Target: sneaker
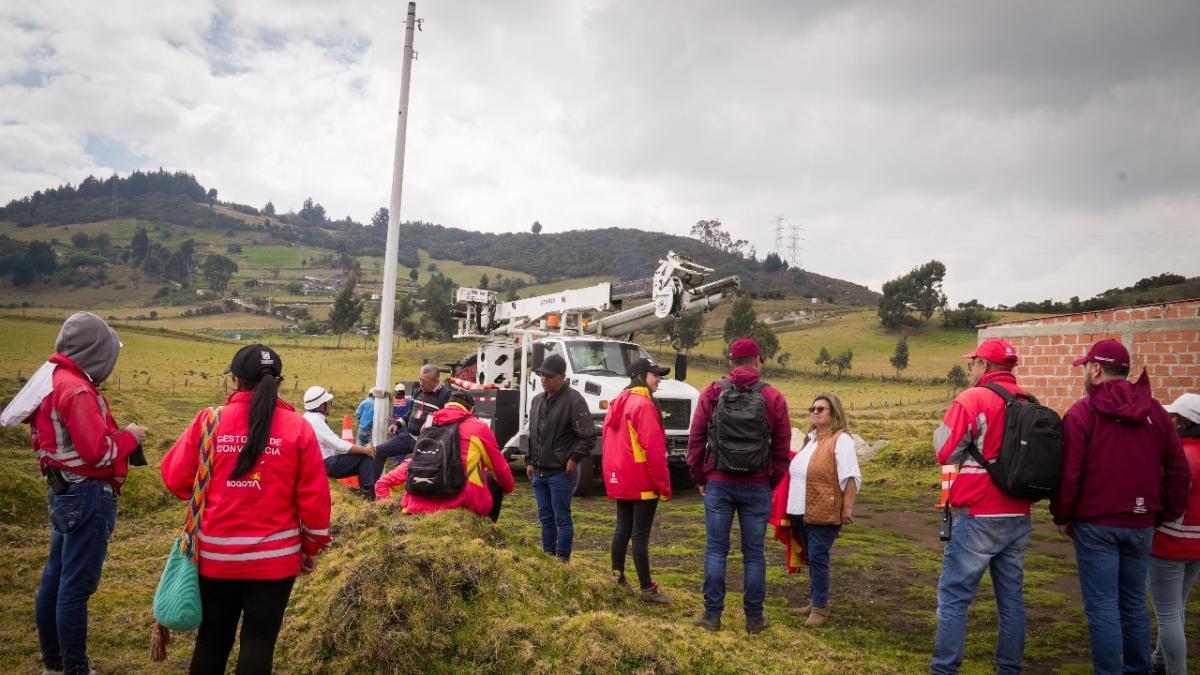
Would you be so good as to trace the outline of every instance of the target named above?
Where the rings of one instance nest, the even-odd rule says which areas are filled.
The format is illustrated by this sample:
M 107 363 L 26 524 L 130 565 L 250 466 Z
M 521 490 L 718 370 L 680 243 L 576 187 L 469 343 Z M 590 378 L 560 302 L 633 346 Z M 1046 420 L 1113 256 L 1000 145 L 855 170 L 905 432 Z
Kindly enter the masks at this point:
M 716 616 L 705 613 L 691 623 L 695 626 L 701 627 L 710 632 L 716 632 L 720 630 L 721 626 L 721 622 L 719 614 Z
M 660 590 L 659 584 L 653 581 L 650 586 L 642 589 L 640 598 L 641 602 L 648 604 L 671 605 L 673 601 Z
M 756 617 L 747 617 L 746 622 L 746 632 L 753 635 L 760 633 L 766 629 L 768 625 L 767 621 L 764 616 L 760 616 Z

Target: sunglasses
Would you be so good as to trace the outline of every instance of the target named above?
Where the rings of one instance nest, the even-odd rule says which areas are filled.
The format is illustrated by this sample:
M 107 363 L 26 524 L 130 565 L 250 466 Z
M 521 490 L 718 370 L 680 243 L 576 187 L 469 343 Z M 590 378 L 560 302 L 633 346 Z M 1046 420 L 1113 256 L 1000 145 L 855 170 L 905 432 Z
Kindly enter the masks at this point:
M 830 409 L 823 406 L 813 406 L 808 409 L 810 413 L 816 414 L 817 413 L 822 413 Z

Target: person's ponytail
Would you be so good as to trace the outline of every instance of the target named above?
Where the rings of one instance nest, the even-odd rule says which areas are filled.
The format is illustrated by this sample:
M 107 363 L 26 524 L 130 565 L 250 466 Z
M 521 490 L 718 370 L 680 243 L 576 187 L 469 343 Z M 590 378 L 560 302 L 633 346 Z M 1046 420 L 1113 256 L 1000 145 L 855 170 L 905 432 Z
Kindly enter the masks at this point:
M 255 467 L 269 440 L 271 425 L 278 395 L 279 379 L 268 369 L 264 368 L 260 373 L 261 378 L 254 388 L 254 395 L 248 415 L 248 429 L 247 440 L 240 452 L 231 477 L 237 478 L 249 472 Z

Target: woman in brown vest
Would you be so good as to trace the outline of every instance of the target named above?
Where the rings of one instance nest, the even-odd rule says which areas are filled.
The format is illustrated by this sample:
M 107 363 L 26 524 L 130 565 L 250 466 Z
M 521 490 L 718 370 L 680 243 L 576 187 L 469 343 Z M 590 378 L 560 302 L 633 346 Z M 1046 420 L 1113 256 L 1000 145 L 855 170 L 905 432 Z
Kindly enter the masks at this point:
M 803 448 L 792 456 L 788 474 L 776 491 L 773 513 L 786 516 L 786 524 L 791 526 L 790 539 L 801 547 L 807 558 L 810 573 L 811 599 L 807 605 L 796 610 L 798 614 L 808 616 L 805 626 L 814 627 L 823 625 L 830 614 L 829 595 L 829 552 L 843 525 L 853 522 L 853 505 L 862 479 L 854 444 L 849 434 L 842 404 L 836 396 L 824 393 L 817 396 L 809 410 L 811 427 Z M 774 519 L 779 525 L 785 524 L 782 519 Z M 789 559 L 789 571 L 794 570 Z

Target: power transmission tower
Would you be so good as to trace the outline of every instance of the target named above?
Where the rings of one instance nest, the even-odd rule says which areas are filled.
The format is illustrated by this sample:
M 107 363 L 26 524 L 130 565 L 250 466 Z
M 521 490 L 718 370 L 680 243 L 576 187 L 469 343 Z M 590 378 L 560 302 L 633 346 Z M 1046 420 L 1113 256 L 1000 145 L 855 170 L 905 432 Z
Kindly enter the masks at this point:
M 800 252 L 801 250 L 800 241 L 802 241 L 801 232 L 801 227 L 797 225 L 791 224 L 788 251 L 789 264 L 793 269 L 801 269 L 800 258 Z
M 784 249 L 784 218 L 781 213 L 774 218 L 775 226 L 774 249 L 777 254 L 781 253 Z

